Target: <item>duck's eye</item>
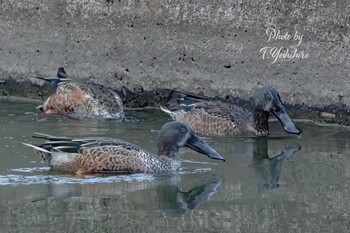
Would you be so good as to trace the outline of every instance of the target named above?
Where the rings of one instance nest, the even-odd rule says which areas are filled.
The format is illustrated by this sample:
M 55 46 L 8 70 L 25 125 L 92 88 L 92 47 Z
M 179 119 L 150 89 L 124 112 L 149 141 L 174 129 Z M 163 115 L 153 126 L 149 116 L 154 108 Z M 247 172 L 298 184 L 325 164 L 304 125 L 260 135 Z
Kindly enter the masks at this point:
M 186 128 L 181 128 L 182 132 L 184 133 L 188 130 Z
M 269 95 L 267 95 L 265 96 L 266 100 L 270 100 L 271 98 L 271 96 Z

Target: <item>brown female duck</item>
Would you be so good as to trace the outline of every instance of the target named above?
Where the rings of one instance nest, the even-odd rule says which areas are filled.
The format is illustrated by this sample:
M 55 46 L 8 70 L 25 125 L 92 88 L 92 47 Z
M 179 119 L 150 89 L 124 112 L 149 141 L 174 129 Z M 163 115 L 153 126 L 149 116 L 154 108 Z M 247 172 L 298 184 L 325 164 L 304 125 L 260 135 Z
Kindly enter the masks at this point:
M 90 83 L 88 84 L 84 84 L 76 82 L 72 82 L 68 75 L 66 73 L 63 67 L 58 69 L 57 77 L 47 78 L 39 78 L 51 82 L 53 86 L 54 92 L 43 104 L 37 107 L 39 109 L 48 114 L 65 114 L 76 118 L 89 117 L 95 117 L 119 119 L 124 117 L 123 107 L 121 98 L 110 88 L 97 84 Z
M 46 142 L 38 146 L 30 145 L 32 144 L 22 143 L 28 146 L 34 148 L 35 152 L 40 156 L 43 162 L 50 166 L 55 170 L 66 172 L 73 172 L 77 174 L 112 172 L 113 173 L 152 173 L 176 171 L 180 169 L 181 165 L 178 152 L 179 148 L 186 147 L 205 155 L 212 159 L 223 160 L 225 159 L 220 155 L 211 147 L 194 134 L 194 133 L 187 125 L 177 122 L 168 122 L 160 130 L 158 142 L 158 155 L 154 155 L 133 144 L 118 139 L 108 138 L 78 138 L 78 139 L 63 137 L 57 137 L 38 133 L 32 137 L 46 139 Z
M 179 100 L 179 104 L 175 105 L 170 108 L 161 107 L 163 111 L 169 114 L 173 120 L 187 124 L 198 134 L 209 136 L 221 136 L 225 135 L 234 136 L 257 136 L 269 134 L 268 119 L 271 112 L 280 122 L 285 131 L 292 134 L 300 134 L 301 130 L 297 128 L 288 115 L 282 103 L 279 93 L 273 87 L 264 87 L 257 90 L 254 97 L 254 107 L 253 112 L 248 111 L 236 105 L 219 101 L 215 101 L 208 98 L 196 96 L 196 95 L 182 93 L 182 96 Z

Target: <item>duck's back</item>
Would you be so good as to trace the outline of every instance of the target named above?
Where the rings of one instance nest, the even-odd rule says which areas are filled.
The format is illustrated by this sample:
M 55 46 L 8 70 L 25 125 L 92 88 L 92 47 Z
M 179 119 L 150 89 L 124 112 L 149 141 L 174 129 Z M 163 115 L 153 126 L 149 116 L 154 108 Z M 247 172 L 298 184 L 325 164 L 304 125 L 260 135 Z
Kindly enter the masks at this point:
M 255 133 L 252 126 L 253 118 L 252 113 L 236 105 L 219 101 L 215 101 L 192 96 L 185 96 L 180 101 L 179 105 L 172 106 L 169 110 L 163 109 L 165 111 L 170 114 L 173 120 L 179 121 L 189 125 L 196 133 L 207 136 L 242 135 L 247 135 Z
M 97 84 L 84 84 L 69 82 L 65 82 L 59 84 L 55 93 L 48 98 L 43 107 L 45 113 L 56 114 L 70 114 L 75 117 L 92 117 L 115 118 L 121 118 L 124 116 L 122 102 L 119 96 L 111 89 Z
M 238 106 L 225 104 L 218 101 L 206 103 L 206 106 L 200 107 L 196 107 L 191 111 L 187 112 L 184 116 L 185 122 L 188 122 L 191 127 L 198 133 L 204 135 L 212 136 L 235 135 L 239 135 L 247 131 L 250 126 L 251 120 L 251 113 L 243 109 Z

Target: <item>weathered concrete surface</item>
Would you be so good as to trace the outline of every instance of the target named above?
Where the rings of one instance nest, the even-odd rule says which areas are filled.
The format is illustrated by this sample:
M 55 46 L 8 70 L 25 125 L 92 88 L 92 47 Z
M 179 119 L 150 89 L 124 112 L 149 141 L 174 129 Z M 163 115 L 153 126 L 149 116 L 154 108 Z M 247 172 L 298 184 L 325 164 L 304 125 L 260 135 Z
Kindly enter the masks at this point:
M 228 95 L 246 98 L 251 95 L 252 90 L 262 84 L 275 86 L 281 93 L 284 100 L 288 103 L 311 107 L 338 106 L 338 110 L 350 106 L 350 52 L 349 48 L 350 4 L 345 0 L 314 0 L 288 1 L 270 0 L 264 1 L 252 0 L 248 1 L 226 0 L 215 1 L 159 0 L 97 0 L 62 0 L 52 1 L 30 0 L 0 0 L 0 77 L 4 80 L 12 77 L 12 92 L 3 87 L 1 95 L 16 95 L 16 88 L 20 88 L 23 84 L 29 85 L 27 79 L 31 76 L 53 76 L 59 66 L 64 66 L 68 73 L 80 80 L 97 82 L 117 88 L 122 87 L 150 90 L 163 87 L 179 89 L 224 97 Z M 263 59 L 263 53 L 259 51 L 266 46 L 288 48 L 292 50 L 296 48 L 310 57 L 303 59 L 279 59 L 274 63 L 272 57 Z M 292 36 L 289 40 L 269 40 L 265 30 L 270 27 Z M 34 94 L 21 93 L 18 95 L 42 96 L 43 92 L 39 89 L 32 89 Z M 296 32 L 303 37 L 298 47 L 293 37 Z

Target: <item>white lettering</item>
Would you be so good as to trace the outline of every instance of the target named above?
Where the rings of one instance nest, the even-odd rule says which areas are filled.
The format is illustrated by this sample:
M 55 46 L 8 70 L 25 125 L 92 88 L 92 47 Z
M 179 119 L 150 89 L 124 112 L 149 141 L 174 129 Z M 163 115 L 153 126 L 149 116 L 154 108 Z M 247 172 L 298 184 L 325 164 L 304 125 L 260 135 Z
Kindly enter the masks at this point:
M 271 47 L 267 46 L 260 49 L 260 53 L 262 53 L 262 58 L 265 59 L 270 57 L 273 59 L 271 63 L 273 64 L 277 62 L 280 59 L 305 59 L 309 58 L 309 54 L 305 53 L 303 52 L 305 51 L 299 51 L 297 48 L 293 49 L 286 48 L 282 47 Z

